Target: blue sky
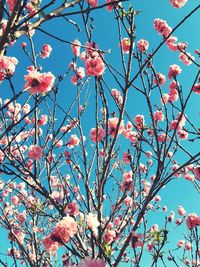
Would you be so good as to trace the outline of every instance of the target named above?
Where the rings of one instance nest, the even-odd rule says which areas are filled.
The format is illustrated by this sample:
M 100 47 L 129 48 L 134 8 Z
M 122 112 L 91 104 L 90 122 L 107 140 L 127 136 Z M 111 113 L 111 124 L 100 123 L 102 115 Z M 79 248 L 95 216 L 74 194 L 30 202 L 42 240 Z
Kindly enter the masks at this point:
M 155 18 L 159 18 L 167 20 L 168 24 L 173 27 L 190 12 L 193 8 L 199 4 L 199 0 L 189 0 L 187 4 L 181 9 L 175 9 L 170 5 L 168 0 L 137 0 L 133 1 L 128 1 L 127 6 L 131 2 L 136 10 L 140 10 L 143 12 L 135 18 L 136 27 L 136 41 L 142 38 L 148 40 L 150 44 L 149 51 L 151 52 L 162 41 L 162 37 L 157 34 L 153 28 L 153 22 Z M 120 68 L 118 61 L 120 54 L 119 44 L 117 35 L 116 24 L 113 18 L 113 13 L 105 10 L 101 10 L 93 11 L 94 25 L 95 25 L 93 38 L 98 44 L 101 49 L 106 50 L 111 49 L 111 53 L 106 55 L 106 60 L 114 65 L 117 69 Z M 169 210 L 176 210 L 179 205 L 184 206 L 187 212 L 199 212 L 199 197 L 198 193 L 190 182 L 185 181 L 182 177 L 171 182 L 161 193 L 162 200 L 160 205 L 167 205 Z M 44 61 L 40 58 L 39 63 L 43 66 L 43 71 L 52 71 L 55 75 L 59 75 L 68 69 L 68 65 L 72 57 L 70 46 L 59 42 L 41 33 L 37 33 L 34 38 L 36 51 L 39 51 L 44 43 L 50 44 L 53 48 L 52 54 L 50 58 Z M 196 71 L 196 67 L 192 65 L 188 67 L 183 65 L 179 60 L 177 54 L 168 50 L 164 44 L 154 59 L 154 65 L 157 71 L 167 75 L 170 64 L 179 64 L 183 70 L 180 76 L 180 82 L 186 95 L 190 90 Z M 188 42 L 188 51 L 194 55 L 194 50 L 199 48 L 199 35 L 198 30 L 200 27 L 200 11 L 198 11 L 181 26 L 174 34 L 179 40 Z M 77 37 L 84 45 L 86 38 L 84 32 L 78 33 L 74 26 L 63 27 L 62 20 L 57 19 L 47 23 L 42 28 L 68 41 L 72 41 Z M 20 43 L 26 39 L 22 36 L 13 47 L 8 48 L 8 55 L 17 57 L 19 61 L 13 81 L 20 91 L 24 84 L 23 75 L 26 74 L 26 69 L 29 64 L 26 57 L 21 50 Z M 138 114 L 143 114 L 147 117 L 146 104 L 143 99 L 134 91 L 129 93 L 127 105 L 127 110 L 132 118 Z M 74 87 L 70 83 L 68 78 L 61 83 L 60 92 L 58 99 L 62 106 L 67 108 L 76 92 Z M 192 119 L 195 124 L 200 128 L 200 123 L 199 106 L 200 96 L 194 94 L 191 99 L 186 112 Z M 87 134 L 89 129 L 95 125 L 95 120 L 91 116 L 94 107 L 92 101 L 93 93 L 90 99 L 90 103 L 87 113 L 83 119 L 85 130 Z M 164 216 L 159 213 L 149 218 L 150 222 L 155 223 L 163 220 Z M 2 83 L 2 98 L 10 97 L 7 88 L 7 83 Z M 176 242 L 183 237 L 174 230 L 172 232 L 172 241 Z M 111 88 L 116 88 L 116 84 L 109 77 L 107 72 L 105 76 Z M 189 144 L 187 148 L 193 152 L 199 149 L 195 147 Z M 81 24 L 81 20 L 75 15 L 70 18 Z M 132 76 L 134 76 L 136 69 L 133 64 L 132 72 Z M 162 88 L 166 93 L 168 90 L 167 85 Z M 148 259 L 144 259 L 143 264 L 147 265 Z M 159 100 L 155 95 L 155 104 Z M 180 153 L 177 160 L 182 160 Z M 99 1 L 99 4 L 104 3 L 104 1 Z M 169 264 L 168 267 L 173 266 Z

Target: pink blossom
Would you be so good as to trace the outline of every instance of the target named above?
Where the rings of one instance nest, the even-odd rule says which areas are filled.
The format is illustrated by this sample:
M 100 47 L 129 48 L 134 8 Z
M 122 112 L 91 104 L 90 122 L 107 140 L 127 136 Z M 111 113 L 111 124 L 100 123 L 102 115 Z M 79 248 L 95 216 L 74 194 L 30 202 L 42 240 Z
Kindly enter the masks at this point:
M 163 121 L 164 119 L 164 115 L 162 111 L 160 110 L 156 110 L 153 115 L 154 120 L 157 121 Z
M 88 4 L 89 4 L 93 7 L 97 7 L 98 5 L 98 0 L 87 0 Z
M 175 222 L 177 226 L 181 225 L 182 221 L 180 218 L 177 218 Z
M 134 121 L 136 124 L 136 128 L 138 129 L 142 129 L 144 127 L 145 119 L 144 121 L 144 116 L 139 114 L 135 116 Z
M 185 244 L 185 248 L 183 249 L 190 251 L 192 248 L 192 244 L 189 242 Z
M 127 172 L 126 171 L 123 175 L 123 177 L 125 181 L 129 181 L 132 180 L 133 176 L 133 172 L 131 171 Z
M 70 203 L 66 206 L 65 211 L 67 213 L 71 216 L 75 216 L 79 214 L 79 208 L 76 202 L 74 201 Z
M 178 209 L 178 214 L 181 216 L 185 216 L 186 214 L 186 213 L 185 209 L 181 206 L 179 206 Z
M 87 42 L 86 45 L 86 50 L 85 59 L 90 58 L 97 58 L 101 56 L 99 55 L 103 56 L 104 55 L 98 52 L 98 47 L 97 43 L 93 42 Z
M 196 166 L 198 167 L 195 167 L 193 171 L 194 171 L 195 176 L 199 179 L 200 179 L 200 165 Z
M 119 226 L 121 222 L 121 219 L 118 217 L 117 216 L 114 220 L 114 222 L 115 226 Z
M 22 48 L 25 49 L 27 45 L 27 43 L 26 42 L 22 42 L 21 45 Z
M 192 60 L 196 60 L 195 59 L 190 53 L 186 53 L 186 54 L 181 52 L 179 55 L 179 59 L 186 65 L 188 65 L 192 64 Z
M 127 207 L 132 206 L 133 202 L 133 198 L 132 198 L 129 196 L 128 196 L 124 199 L 124 203 Z
M 143 243 L 141 239 L 143 236 L 142 234 L 136 234 L 134 231 L 132 234 L 132 247 L 135 248 L 139 247 L 143 247 Z
M 79 80 L 83 79 L 85 76 L 85 69 L 82 67 L 80 67 L 76 69 L 75 72 L 76 75 L 71 77 L 71 80 L 72 84 L 76 85 L 78 81 Z
M 12 196 L 11 199 L 13 205 L 18 205 L 20 202 L 19 198 L 16 196 Z
M 43 238 L 42 242 L 44 246 L 45 250 L 49 251 L 50 254 L 55 254 L 57 250 L 61 245 L 61 243 L 56 241 L 57 239 L 57 238 L 52 232 L 51 234 Z
M 48 116 L 46 115 L 41 115 L 41 116 L 38 121 L 38 125 L 41 126 L 46 125 L 46 124 L 48 120 Z
M 148 41 L 144 40 L 145 39 L 141 39 L 137 42 L 138 50 L 141 52 L 146 52 L 148 49 L 149 45 Z
M 186 4 L 188 0 L 170 0 L 171 5 L 175 8 L 181 8 Z
M 85 69 L 82 67 L 80 67 L 76 69 L 76 74 L 78 79 L 83 79 L 85 76 Z
M 108 222 L 106 226 L 106 229 L 111 229 L 113 227 L 113 223 L 112 222 Z
M 173 90 L 178 89 L 179 83 L 176 81 L 175 80 L 171 81 L 171 83 L 169 85 L 170 90 Z
M 174 157 L 173 156 L 173 152 L 169 151 L 167 156 L 170 158 Z
M 184 126 L 183 125 L 180 120 L 179 124 L 178 125 L 178 120 L 174 119 L 176 120 L 173 120 L 170 124 L 170 129 L 172 130 L 176 130 L 174 129 L 178 130 L 182 130 L 180 129 Z
M 24 76 L 26 83 L 24 86 L 25 90 L 27 90 L 31 93 L 29 94 L 45 93 L 51 90 L 53 86 L 55 78 L 55 77 L 51 72 L 45 73 L 40 73 L 34 70 L 33 71 L 29 71 L 29 73 L 28 74 Z
M 115 4 L 109 4 L 111 5 L 107 5 L 106 8 L 109 12 L 110 11 L 114 8 Z M 114 0 L 106 0 L 106 3 L 114 2 L 116 0 L 112 1 Z
M 30 15 L 34 16 L 36 14 L 37 10 L 36 6 L 34 5 L 33 5 L 32 1 L 28 3 L 27 3 L 25 7 Z
M 130 50 L 131 46 L 131 42 L 129 38 L 123 38 L 121 41 L 122 52 L 125 54 L 128 54 Z
M 61 140 L 56 140 L 55 142 L 55 146 L 58 148 L 62 147 L 63 143 L 64 142 L 60 139 Z
M 192 89 L 192 91 L 198 94 L 200 94 L 200 83 L 196 84 L 195 84 Z
M 18 213 L 15 215 L 17 220 L 22 224 L 25 222 L 27 215 L 26 211 L 21 212 L 23 213 Z
M 162 208 L 164 212 L 167 212 L 167 206 L 163 206 L 163 208 Z
M 40 146 L 36 145 L 31 145 L 29 149 L 28 156 L 30 158 L 34 160 L 38 160 L 42 157 L 43 151 L 43 150 Z
M 74 40 L 73 44 L 71 46 L 72 51 L 76 57 L 79 57 L 80 55 L 80 47 L 81 43 L 76 39 L 77 40 Z
M 20 251 L 18 250 L 14 247 L 14 248 L 11 249 L 10 247 L 8 250 L 8 256 L 12 256 L 13 258 L 13 256 L 17 258 L 15 259 L 19 259 L 21 255 L 20 256 Z
M 131 154 L 127 152 L 124 152 L 123 155 L 123 162 L 127 164 L 130 164 L 131 162 L 131 158 L 132 160 Z
M 154 198 L 155 201 L 157 202 L 161 201 L 161 197 L 158 195 L 157 194 Z
M 177 45 L 178 49 L 184 51 L 185 51 L 188 45 L 188 43 L 186 42 L 179 42 Z
M 78 267 L 106 267 L 106 263 L 101 259 L 97 259 L 97 260 L 89 258 L 88 256 L 87 258 L 86 258 L 79 263 Z
M 162 105 L 166 104 L 168 102 L 169 98 L 169 94 L 163 94 L 161 100 L 160 101 Z
M 150 151 L 146 151 L 145 154 L 147 158 L 148 156 L 148 158 L 152 156 L 152 152 Z
M 116 89 L 112 89 L 111 94 L 116 100 L 119 104 L 123 104 L 122 103 L 123 100 L 121 95 L 120 92 Z
M 180 130 L 176 133 L 178 134 L 180 139 L 183 140 L 187 139 L 188 137 L 188 133 L 187 132 L 183 130 Z
M 167 37 L 171 32 L 172 30 L 171 26 L 170 28 L 166 21 L 158 18 L 159 19 L 155 19 L 154 22 L 154 28 L 159 34 L 165 36 L 163 37 Z
M 70 79 L 72 84 L 75 85 L 77 84 L 78 80 L 77 76 L 72 76 L 71 79 Z
M 176 245 L 180 248 L 185 246 L 185 240 L 179 240 L 178 244 Z
M 10 12 L 12 12 L 14 8 L 17 1 L 18 0 L 7 0 L 7 2 Z
M 44 59 L 50 56 L 52 49 L 52 47 L 50 45 L 46 44 L 45 43 L 42 47 L 42 50 L 40 56 Z
M 142 172 L 146 172 L 147 170 L 147 168 L 144 164 L 140 163 L 139 164 L 139 170 Z
M 152 243 L 148 243 L 147 245 L 149 253 L 150 252 L 151 252 L 155 245 L 153 242 Z
M 29 104 L 27 103 L 23 105 L 25 106 L 22 107 L 22 112 L 25 114 L 29 113 L 29 112 L 31 108 Z
M 187 166 L 187 167 L 189 171 L 193 171 L 194 169 L 194 164 L 191 164 Z
M 154 165 L 153 164 L 153 160 L 148 160 L 147 164 L 150 166 Z
M 106 231 L 106 232 L 104 236 L 104 238 L 103 238 L 105 243 L 110 244 L 114 239 L 116 235 L 116 232 L 113 230 L 110 230 Z
M 76 136 L 78 135 L 73 134 L 75 135 L 71 135 L 69 140 L 67 144 L 68 148 L 73 148 L 74 146 L 78 146 L 80 142 L 80 139 Z
M 108 127 L 109 129 L 108 133 L 113 137 L 114 137 L 116 133 L 117 127 L 119 120 L 119 118 L 115 117 L 111 118 L 109 118 L 108 121 Z M 123 133 L 124 129 L 124 122 L 122 121 L 121 120 L 120 125 L 118 130 L 118 134 L 119 134 Z
M 170 66 L 168 74 L 168 78 L 171 79 L 173 78 L 182 72 L 182 70 L 178 65 L 174 64 Z
M 178 164 L 174 164 L 172 167 L 172 170 L 173 172 L 177 170 L 177 168 L 178 170 L 180 166 Z M 173 175 L 176 177 L 180 177 L 181 176 L 180 169 L 179 171 L 174 173 Z
M 178 38 L 173 36 L 171 36 L 166 40 L 166 44 L 169 49 L 173 51 L 177 51 L 178 49 L 176 42 L 178 41 Z
M 18 63 L 18 60 L 15 58 L 14 57 L 0 56 L 0 81 L 4 80 L 5 79 L 7 75 L 11 76 L 13 75 L 15 71 L 15 67 Z
M 93 142 L 100 142 L 103 138 L 105 136 L 105 132 L 103 128 L 101 127 L 97 128 L 99 129 L 93 128 L 91 129 L 90 133 L 90 137 Z
M 58 239 L 64 243 L 70 242 L 68 241 L 76 234 L 78 230 L 76 221 L 71 217 L 69 216 L 67 216 L 62 219 L 62 220 L 58 222 L 52 232 Z
M 121 189 L 123 190 L 130 191 L 133 187 L 133 172 L 131 171 L 127 172 L 126 171 L 123 175 L 124 180 L 121 185 Z
M 166 78 L 163 74 L 159 73 L 157 73 L 155 78 L 153 80 L 154 84 L 158 85 L 162 85 L 165 84 L 166 80 Z
M 175 214 L 172 210 L 170 213 L 170 216 L 168 218 L 168 222 L 170 222 L 170 223 L 174 220 Z
M 104 74 L 105 70 L 105 65 L 101 57 L 96 57 L 94 58 L 90 58 L 86 59 L 85 63 L 86 73 L 89 76 L 99 76 Z
M 165 133 L 161 133 L 163 134 L 158 135 L 158 141 L 161 142 L 166 142 L 168 139 L 167 135 Z
M 188 214 L 188 216 L 186 220 L 186 224 L 189 230 L 190 229 L 191 229 L 195 227 L 200 226 L 200 217 L 195 213 L 192 213 Z
M 172 89 L 170 90 L 168 95 L 169 95 L 168 101 L 169 103 L 173 103 L 173 102 L 178 100 L 179 99 L 179 95 L 177 90 L 176 89 Z
M 134 131 L 128 131 L 130 132 L 124 131 L 123 130 L 123 135 L 130 140 L 131 143 L 134 143 L 138 141 L 138 133 Z

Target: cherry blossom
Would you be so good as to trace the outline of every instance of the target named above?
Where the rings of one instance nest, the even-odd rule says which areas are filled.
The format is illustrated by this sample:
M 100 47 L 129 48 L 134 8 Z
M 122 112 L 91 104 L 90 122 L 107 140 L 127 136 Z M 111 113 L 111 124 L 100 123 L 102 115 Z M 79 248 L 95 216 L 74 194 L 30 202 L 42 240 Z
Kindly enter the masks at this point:
M 42 50 L 40 56 L 44 59 L 50 56 L 52 49 L 52 47 L 50 45 L 46 44 L 45 43 L 42 47 Z
M 146 52 L 148 50 L 149 46 L 149 42 L 144 39 L 140 39 L 137 43 L 138 49 L 140 52 Z
M 51 72 L 45 73 L 39 73 L 38 71 L 34 70 L 33 71 L 29 71 L 29 73 L 28 74 L 24 76 L 24 78 L 26 82 L 24 86 L 24 89 L 29 91 L 31 95 L 32 94 L 42 94 L 48 92 L 52 89 L 54 83 L 55 77 Z
M 171 5 L 175 8 L 181 8 L 186 4 L 188 0 L 170 0 Z
M 28 157 L 34 160 L 38 160 L 42 157 L 43 153 L 43 150 L 40 146 L 36 145 L 31 145 L 28 152 Z

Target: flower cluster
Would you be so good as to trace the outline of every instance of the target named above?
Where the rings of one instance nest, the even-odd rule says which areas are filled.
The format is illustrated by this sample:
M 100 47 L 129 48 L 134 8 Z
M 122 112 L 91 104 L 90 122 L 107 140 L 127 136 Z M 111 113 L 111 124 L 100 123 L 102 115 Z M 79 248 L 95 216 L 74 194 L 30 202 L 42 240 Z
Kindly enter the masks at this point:
M 172 29 L 167 23 L 166 21 L 158 18 L 154 20 L 154 28 L 158 33 L 164 37 L 166 37 L 171 33 Z
M 15 71 L 15 67 L 18 63 L 18 60 L 14 57 L 0 56 L 0 81 L 2 81 L 7 77 L 9 77 L 13 75 Z
M 137 42 L 138 50 L 141 52 L 146 52 L 148 50 L 149 46 L 149 42 L 143 39 L 141 39 Z
M 103 55 L 98 51 L 98 47 L 95 42 L 87 43 L 86 44 L 86 51 L 82 52 L 83 53 L 80 52 L 81 44 L 76 38 L 71 46 L 72 51 L 76 57 L 80 57 L 80 59 L 84 61 L 85 65 L 86 75 L 89 76 L 100 76 L 104 74 L 105 70 L 105 65 L 103 59 Z M 72 64 L 70 65 L 71 69 L 75 71 L 76 75 L 71 78 L 72 84 L 76 84 L 78 79 L 82 79 L 85 75 L 84 69 L 82 68 L 76 68 L 76 65 Z
M 193 213 L 189 214 L 188 215 L 188 216 L 186 220 L 186 224 L 189 230 L 190 229 L 191 229 L 195 227 L 200 226 L 200 218 L 197 214 Z
M 122 51 L 124 54 L 128 54 L 130 50 L 131 46 L 131 42 L 129 38 L 123 38 L 121 41 L 121 45 Z
M 103 128 L 101 127 L 97 128 L 92 128 L 90 132 L 90 138 L 93 142 L 97 143 L 95 142 L 100 142 L 103 138 L 105 136 L 105 132 Z
M 68 243 L 72 237 L 76 234 L 78 230 L 76 221 L 71 217 L 69 216 L 67 216 L 62 219 L 62 220 L 58 222 L 51 233 L 43 239 L 43 244 L 46 250 L 47 250 L 51 253 L 54 254 L 59 247 L 62 246 L 63 243 Z
M 31 145 L 29 149 L 28 156 L 30 158 L 34 160 L 38 160 L 42 157 L 43 151 L 43 150 L 40 146 L 36 145 Z
M 52 88 L 54 84 L 55 77 L 51 72 L 45 73 L 41 73 L 36 70 L 32 69 L 31 71 L 30 69 L 28 74 L 24 76 L 24 78 L 26 82 L 24 86 L 24 89 L 29 91 L 31 95 L 32 94 L 43 94 L 50 91 Z

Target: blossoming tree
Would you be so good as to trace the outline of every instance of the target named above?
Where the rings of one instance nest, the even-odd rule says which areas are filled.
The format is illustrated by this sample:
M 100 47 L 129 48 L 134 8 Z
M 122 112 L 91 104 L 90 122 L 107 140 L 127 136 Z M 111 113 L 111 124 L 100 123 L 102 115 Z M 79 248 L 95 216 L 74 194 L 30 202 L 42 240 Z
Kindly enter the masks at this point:
M 189 109 L 194 95 L 197 99 L 200 93 L 199 72 L 199 50 L 188 52 L 187 40 L 178 41 L 177 29 L 184 27 L 184 23 L 200 10 L 200 4 L 194 6 L 179 22 L 173 29 L 163 18 L 155 18 L 152 27 L 152 36 L 156 34 L 160 35 L 160 45 L 151 47 L 151 40 L 137 37 L 137 15 L 141 12 L 134 9 L 130 1 L 107 0 L 101 3 L 96 0 L 47 1 L 33 0 L 1 0 L 0 7 L 0 89 L 1 94 L 0 109 L 0 218 L 1 232 L 5 242 L 1 244 L 0 262 L 1 266 L 29 266 L 33 267 L 62 266 L 98 267 L 113 266 L 200 266 L 199 215 L 193 211 L 193 201 L 190 202 L 190 210 L 186 211 L 183 206 L 174 207 L 178 215 L 173 211 L 169 212 L 166 205 L 159 204 L 163 190 L 178 180 L 192 186 L 193 190 L 198 194 L 200 175 L 199 128 Z M 97 43 L 94 12 L 108 16 L 118 36 L 113 42 L 117 51 L 116 58 L 111 61 L 112 53 L 106 43 L 106 39 Z M 162 48 L 174 54 L 180 64 L 173 62 L 166 66 L 168 73 L 164 74 L 156 66 L 157 55 Z M 48 66 L 48 61 L 59 47 L 60 42 L 64 45 L 69 56 L 62 70 L 56 59 Z M 194 71 L 192 81 L 185 90 L 179 79 L 180 75 L 187 75 L 187 67 L 193 64 Z M 168 244 L 171 224 L 179 232 L 184 232 L 182 238 Z M 176 9 L 185 8 L 187 0 L 166 0 L 168 5 Z M 72 29 L 78 37 L 68 34 L 66 38 L 59 37 L 59 27 Z M 144 113 L 138 115 L 137 106 L 129 105 L 134 97 L 141 103 Z M 39 50 L 37 49 L 38 36 L 43 36 L 45 41 Z M 71 88 L 67 93 L 62 91 L 64 87 Z M 49 44 L 52 40 L 58 44 L 54 46 Z M 150 218 L 156 218 L 156 214 L 160 214 L 158 221 Z M 52 33 L 53 22 L 56 27 Z

